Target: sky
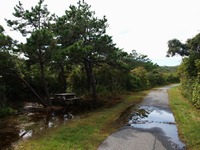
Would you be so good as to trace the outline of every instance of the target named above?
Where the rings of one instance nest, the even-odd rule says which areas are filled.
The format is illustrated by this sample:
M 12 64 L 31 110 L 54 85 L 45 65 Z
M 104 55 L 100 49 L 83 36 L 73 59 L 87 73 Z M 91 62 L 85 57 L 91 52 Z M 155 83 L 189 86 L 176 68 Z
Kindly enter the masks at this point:
M 167 42 L 170 40 L 175 38 L 179 40 L 184 43 L 188 39 L 193 37 L 200 32 L 200 0 L 122 0 L 84 0 L 91 6 L 91 10 L 96 12 L 96 17 L 101 18 L 105 15 L 108 20 L 109 27 L 107 29 L 107 34 L 113 37 L 113 42 L 120 48 L 129 53 L 133 50 L 137 50 L 137 53 L 147 55 L 149 59 L 161 66 L 175 66 L 180 64 L 182 59 L 180 56 L 177 56 L 169 58 L 166 57 L 166 53 L 168 49 Z M 18 4 L 18 0 L 6 0 L 1 3 L 0 8 L 0 23 L 6 31 L 6 33 L 15 39 L 20 39 L 20 34 L 15 33 L 6 26 L 5 18 L 9 19 L 13 19 L 14 6 Z M 47 4 L 49 11 L 59 16 L 64 15 L 65 10 L 67 10 L 70 4 L 76 4 L 78 0 L 45 0 L 43 4 Z M 30 7 L 36 5 L 38 2 L 38 0 L 20 0 L 26 9 L 30 9 Z

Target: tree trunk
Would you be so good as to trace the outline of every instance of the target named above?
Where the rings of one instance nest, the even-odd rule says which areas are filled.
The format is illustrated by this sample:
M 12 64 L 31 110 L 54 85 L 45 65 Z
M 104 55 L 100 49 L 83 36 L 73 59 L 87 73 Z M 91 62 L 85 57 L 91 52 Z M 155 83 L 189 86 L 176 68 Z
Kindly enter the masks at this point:
M 89 70 L 88 60 L 86 59 L 84 59 L 84 64 L 87 77 L 87 88 L 90 93 L 91 82 L 90 69 Z
M 61 75 L 60 73 L 62 84 L 62 91 L 65 92 L 66 92 L 67 86 L 65 74 L 63 65 L 61 63 L 61 73 L 60 71 Z
M 94 109 L 96 102 L 96 84 L 95 77 L 93 71 L 93 65 L 91 60 L 89 59 L 84 59 L 84 63 L 87 76 L 88 86 L 89 92 L 92 96 L 92 106 Z
M 43 86 L 46 98 L 47 98 L 47 101 L 50 106 L 52 105 L 50 99 L 49 91 L 48 90 L 47 83 L 45 78 L 44 65 L 41 61 L 40 64 L 40 69 L 41 73 L 40 71 L 41 75 L 41 79 Z
M 95 107 L 96 103 L 96 83 L 95 76 L 94 76 L 92 63 L 90 61 L 89 65 L 91 76 L 90 74 L 91 78 L 91 83 L 92 97 L 93 109 Z

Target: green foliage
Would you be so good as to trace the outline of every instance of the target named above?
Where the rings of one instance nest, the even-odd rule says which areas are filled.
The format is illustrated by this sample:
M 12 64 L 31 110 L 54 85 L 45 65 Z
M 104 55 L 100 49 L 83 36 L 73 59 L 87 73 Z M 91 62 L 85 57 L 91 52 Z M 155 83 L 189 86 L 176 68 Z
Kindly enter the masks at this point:
M 135 51 L 137 50 L 132 50 L 132 53 L 129 54 L 126 61 L 128 63 L 132 70 L 133 69 L 139 67 L 139 66 L 144 68 L 145 70 L 150 71 L 155 70 L 153 69 L 157 69 L 160 67 L 156 64 L 152 63 L 150 59 L 146 56 L 148 55 L 139 54 Z
M 8 86 L 7 86 L 1 82 L 0 83 L 1 83 L 0 86 L 0 108 L 4 108 L 7 107 L 8 103 L 8 92 L 9 94 L 8 90 Z M 0 80 L 2 80 L 1 78 Z
M 0 25 L 0 52 L 5 52 L 11 49 L 14 43 L 13 39 L 11 37 L 4 34 L 4 30 L 3 26 Z
M 158 71 L 159 70 L 154 70 L 150 72 L 149 71 L 148 78 L 150 85 L 150 87 L 154 87 L 160 85 L 166 84 L 166 77 L 164 77 L 163 73 Z M 172 81 L 168 82 L 171 83 L 172 83 Z
M 110 66 L 106 65 L 105 65 L 100 68 L 101 69 L 96 70 L 96 75 L 97 87 L 97 91 L 100 93 L 104 94 L 108 93 L 112 93 L 113 91 L 117 91 L 117 88 L 119 91 L 118 87 L 119 89 L 120 80 L 118 80 L 119 76 L 118 77 L 119 73 L 118 70 L 115 69 Z
M 178 67 L 180 66 L 169 66 L 171 67 L 167 66 L 161 66 L 163 67 L 159 67 L 158 72 L 162 73 L 163 77 L 164 79 L 165 77 L 166 83 L 180 83 L 180 78 L 178 72 Z
M 46 29 L 43 29 L 32 32 L 31 36 L 27 39 L 27 43 L 23 46 L 22 45 L 22 49 L 26 57 L 30 59 L 27 61 L 31 61 L 34 64 L 38 63 L 42 63 L 45 64 L 50 61 L 52 52 L 54 48 L 53 34 L 48 30 Z
M 131 71 L 132 75 L 136 77 L 137 78 L 136 82 L 137 80 L 137 85 L 135 85 L 141 89 L 147 89 L 149 87 L 148 83 L 147 72 L 143 67 L 139 67 L 137 68 L 136 68 Z
M 6 75 L 7 74 L 9 70 L 14 68 L 14 64 L 12 60 L 13 60 L 13 57 L 7 52 L 0 52 L 0 71 L 1 75 L 5 74 Z
M 194 104 L 197 102 L 196 106 L 198 107 L 198 101 L 200 101 L 200 99 L 198 98 L 199 94 L 198 96 L 199 89 L 198 88 L 199 84 L 197 79 L 191 73 L 189 67 L 190 69 L 190 65 L 189 61 L 190 62 L 189 58 L 184 58 L 182 63 L 179 68 L 179 73 L 181 77 L 182 93 L 182 94 Z
M 46 5 L 43 4 L 44 0 L 39 0 L 38 4 L 36 6 L 32 7 L 31 6 L 31 10 L 26 10 L 23 6 L 23 5 L 19 0 L 19 4 L 14 7 L 14 11 L 13 15 L 17 19 L 13 20 L 6 19 L 8 26 L 13 28 L 14 30 L 18 31 L 24 36 L 26 36 L 34 31 L 46 28 L 50 26 L 51 22 L 54 18 L 54 15 L 49 12 Z
M 193 88 L 192 97 L 192 103 L 193 103 L 195 107 L 200 108 L 200 85 L 199 81 L 196 81 L 194 84 Z
M 0 106 L 0 118 L 6 116 L 13 114 L 15 111 L 11 108 L 10 107 L 2 108 Z
M 195 62 L 195 67 L 196 65 L 198 76 L 200 72 L 200 59 L 196 59 Z
M 13 101 L 18 100 L 18 99 L 22 94 L 22 86 L 16 78 L 13 73 L 13 71 L 15 68 L 15 62 L 16 58 L 8 53 L 9 52 L 0 52 L 0 107 L 7 107 L 11 101 Z
M 137 90 L 149 89 L 149 88 L 161 85 L 163 85 L 171 83 L 177 83 L 179 82 L 179 78 L 175 70 L 174 70 L 170 72 L 165 72 L 162 67 L 155 69 L 151 71 L 147 71 L 144 67 L 139 67 L 132 70 L 131 71 L 131 75 L 132 73 L 133 80 L 132 80 L 134 85 Z
M 180 79 L 177 73 L 175 72 L 173 73 L 165 73 L 166 82 L 169 83 L 180 83 Z
M 67 91 L 73 91 L 77 93 L 78 94 L 87 94 L 87 83 L 85 72 L 82 70 L 84 70 L 83 68 L 79 66 L 79 67 L 74 68 L 68 76 L 67 80 L 68 86 Z
M 168 56 L 173 56 L 177 54 L 178 54 L 182 56 L 183 56 L 187 55 L 185 56 L 189 55 L 189 50 L 186 44 L 182 44 L 179 40 L 175 39 L 171 39 L 173 40 L 168 41 L 168 47 L 167 56 L 170 57 Z
M 121 92 L 129 90 L 132 90 L 132 86 L 130 82 L 131 78 L 130 73 L 125 70 L 121 70 L 117 68 L 113 67 L 109 65 L 106 65 L 102 66 L 97 70 L 95 72 L 97 79 L 96 77 L 97 85 L 97 91 L 100 93 L 106 94 L 111 93 Z
M 192 96 L 193 86 L 194 82 L 193 79 L 186 79 L 188 80 L 181 79 L 181 84 L 182 88 L 180 89 L 182 89 L 182 93 L 187 99 L 191 100 Z
M 186 43 L 184 44 L 177 40 L 176 39 L 174 40 L 169 41 L 168 45 L 169 49 L 167 53 L 172 55 L 172 56 L 176 54 L 176 53 L 181 55 L 182 56 L 188 56 L 184 58 L 179 68 L 179 74 L 181 78 L 182 91 L 183 95 L 187 98 L 193 103 L 195 107 L 200 108 L 200 96 L 199 98 L 200 92 L 199 80 L 200 62 L 200 49 L 199 51 L 200 43 L 200 34 L 197 34 L 196 36 L 191 39 L 188 39 Z

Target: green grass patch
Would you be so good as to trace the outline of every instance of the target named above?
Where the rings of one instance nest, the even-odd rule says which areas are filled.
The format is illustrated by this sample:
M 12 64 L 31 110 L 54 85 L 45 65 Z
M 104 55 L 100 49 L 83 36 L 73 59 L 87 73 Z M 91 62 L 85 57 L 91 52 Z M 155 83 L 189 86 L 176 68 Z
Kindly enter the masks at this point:
M 200 110 L 195 108 L 190 102 L 181 95 L 181 92 L 178 87 L 176 87 L 171 89 L 170 88 L 169 93 L 170 105 L 173 112 L 175 116 L 175 118 L 178 128 L 180 136 L 180 137 L 186 144 L 187 149 L 195 150 L 199 150 L 200 148 Z
M 82 115 L 78 118 L 76 118 L 70 121 L 65 125 L 49 130 L 41 135 L 35 137 L 30 140 L 21 142 L 18 146 L 18 150 L 19 149 L 50 150 L 84 150 L 88 149 L 92 150 L 96 150 L 100 143 L 110 134 L 118 129 L 123 125 L 123 121 L 119 121 L 119 118 L 124 112 L 127 108 L 140 102 L 147 93 L 147 91 L 142 92 L 138 92 L 130 93 L 127 95 L 123 96 L 123 100 L 119 103 L 111 107 L 98 109 L 93 112 L 86 113 Z

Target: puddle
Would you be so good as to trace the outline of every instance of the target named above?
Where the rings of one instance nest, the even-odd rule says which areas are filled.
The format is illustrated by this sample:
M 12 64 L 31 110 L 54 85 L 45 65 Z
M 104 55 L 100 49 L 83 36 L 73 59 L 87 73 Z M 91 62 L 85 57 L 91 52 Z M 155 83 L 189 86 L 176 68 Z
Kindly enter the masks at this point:
M 4 118 L 1 118 L 0 123 L 0 149 L 11 149 L 16 145 L 18 141 L 22 140 L 26 140 L 32 137 L 32 136 L 40 134 L 44 132 L 45 130 L 59 126 L 59 125 L 67 123 L 67 121 L 74 118 L 73 114 L 68 113 L 64 114 L 58 114 L 54 112 L 48 112 L 40 111 L 38 112 L 36 107 L 29 104 L 30 106 L 25 105 L 27 106 L 23 107 L 28 110 L 30 110 L 20 114 Z
M 159 133 L 160 128 L 164 134 L 167 138 L 174 150 L 175 149 L 184 149 L 185 145 L 179 140 L 177 128 L 175 122 L 174 116 L 173 115 L 170 111 L 158 108 L 159 107 L 144 106 L 140 106 L 140 107 L 136 109 L 132 115 L 130 116 L 128 125 L 133 127 L 137 129 L 142 129 L 146 131 L 147 130 L 153 133 L 157 134 L 161 134 L 162 133 Z

